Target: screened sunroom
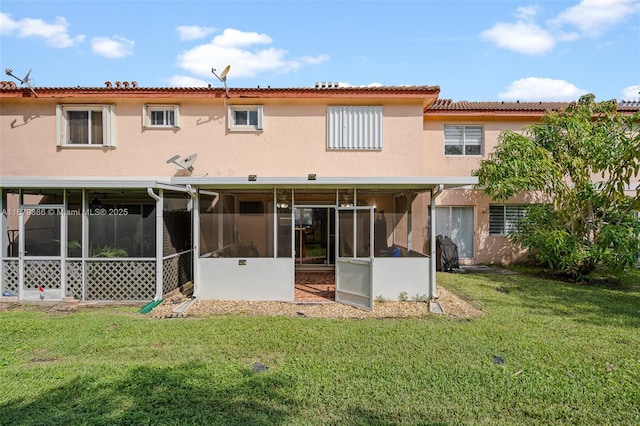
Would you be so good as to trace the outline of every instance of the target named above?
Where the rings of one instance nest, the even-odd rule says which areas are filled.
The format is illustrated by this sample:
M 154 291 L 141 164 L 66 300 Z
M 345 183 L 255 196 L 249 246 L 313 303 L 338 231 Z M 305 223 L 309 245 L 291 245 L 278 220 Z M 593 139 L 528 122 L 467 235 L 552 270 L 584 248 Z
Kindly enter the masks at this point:
M 396 301 L 401 294 L 426 298 L 436 297 L 434 252 L 435 198 L 443 188 L 475 183 L 470 178 L 319 178 L 307 179 L 283 178 L 262 179 L 175 177 L 166 183 L 155 180 L 9 178 L 3 182 L 1 228 L 2 234 L 0 281 L 3 297 L 17 297 L 21 300 L 59 300 L 70 298 L 83 301 L 155 300 L 191 282 L 195 297 L 206 300 L 266 300 L 300 302 L 303 291 L 316 291 L 321 301 L 336 301 L 370 309 L 376 297 Z M 323 277 L 317 286 L 308 277 Z
M 298 291 L 303 287 L 310 287 L 306 277 L 323 273 L 331 278 L 322 281 L 324 300 L 342 302 L 370 309 L 376 297 L 396 301 L 401 294 L 426 298 L 435 297 L 435 265 L 431 260 L 434 241 L 431 235 L 435 218 L 430 213 L 441 184 L 425 179 L 394 180 L 390 179 L 315 179 L 311 182 L 292 179 L 265 179 L 244 183 L 230 179 L 217 183 L 206 178 L 190 178 L 189 182 L 198 189 L 198 214 L 195 219 L 198 258 L 195 264 L 195 293 L 198 299 L 231 300 L 265 300 L 301 302 Z
M 44 181 L 23 179 L 20 187 L 3 187 L 2 192 L 2 232 L 1 269 L 2 297 L 17 297 L 21 300 L 41 300 L 54 301 L 70 298 L 85 301 L 138 301 L 156 299 L 192 280 L 193 245 L 192 240 L 192 197 L 183 188 L 163 187 L 156 182 L 123 182 L 120 187 L 102 181 L 80 182 L 65 180 L 66 187 L 54 187 L 55 180 Z

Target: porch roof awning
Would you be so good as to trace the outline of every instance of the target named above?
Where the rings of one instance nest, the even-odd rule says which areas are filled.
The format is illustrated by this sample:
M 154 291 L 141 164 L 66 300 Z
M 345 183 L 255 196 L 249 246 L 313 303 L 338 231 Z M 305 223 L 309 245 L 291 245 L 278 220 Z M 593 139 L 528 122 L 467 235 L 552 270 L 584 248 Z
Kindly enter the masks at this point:
M 51 188 L 49 189 L 98 188 L 109 188 L 126 189 L 143 188 L 166 189 L 181 191 L 186 191 L 185 186 L 179 186 L 171 183 L 169 178 L 139 177 L 107 177 L 103 176 L 85 177 L 43 177 L 21 176 L 0 176 L 0 188 L 44 189 Z
M 294 188 L 321 188 L 352 187 L 372 189 L 409 189 L 424 190 L 443 186 L 443 189 L 471 186 L 478 184 L 478 178 L 471 176 L 435 176 L 413 177 L 327 177 L 312 175 L 301 177 L 264 177 L 253 175 L 249 175 L 245 177 L 213 177 L 183 176 L 171 178 L 171 183 L 179 185 L 190 185 L 194 187 L 210 188 L 269 188 L 273 187 Z
M 435 176 L 413 177 L 325 177 L 312 175 L 301 177 L 264 177 L 252 175 L 244 177 L 216 177 L 184 176 L 168 178 L 164 177 L 34 177 L 5 176 L 0 177 L 0 188 L 9 188 L 41 189 L 50 188 L 116 188 L 120 189 L 135 188 L 149 188 L 182 191 L 191 190 L 191 187 L 212 188 L 233 188 L 240 189 L 281 187 L 286 188 L 321 188 L 352 187 L 372 189 L 408 189 L 423 190 L 442 187 L 444 189 L 474 186 L 478 183 L 478 178 L 470 176 Z

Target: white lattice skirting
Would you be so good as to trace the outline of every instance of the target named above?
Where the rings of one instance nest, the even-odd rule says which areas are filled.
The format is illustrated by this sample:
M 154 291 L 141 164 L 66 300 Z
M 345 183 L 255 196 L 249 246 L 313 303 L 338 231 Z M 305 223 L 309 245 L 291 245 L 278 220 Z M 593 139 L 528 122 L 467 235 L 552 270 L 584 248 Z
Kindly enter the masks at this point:
M 82 272 L 82 261 L 66 261 L 66 296 L 81 300 L 82 298 L 83 277 Z
M 86 300 L 148 300 L 154 298 L 156 289 L 155 276 L 155 260 L 145 261 L 147 260 L 119 261 L 90 261 L 86 262 L 87 272 L 87 284 L 85 296 Z
M 65 264 L 66 270 L 66 288 L 65 295 L 71 297 L 82 300 L 83 296 L 83 282 L 86 281 L 84 300 L 125 300 L 129 301 L 150 300 L 155 296 L 156 288 L 156 260 L 89 260 L 85 261 L 85 269 L 86 277 L 83 277 L 82 260 L 67 260 Z M 61 262 L 57 260 L 24 260 L 24 291 L 37 291 L 40 285 L 49 290 L 61 290 Z M 184 265 L 190 265 L 190 253 L 164 261 L 164 269 L 170 272 L 169 281 L 176 288 L 191 279 L 190 274 L 190 268 L 186 270 Z M 18 295 L 20 273 L 19 262 L 16 258 L 2 261 L 3 274 L 2 287 L 2 295 Z
M 24 290 L 27 291 L 38 290 L 39 286 L 41 286 L 46 289 L 52 289 L 59 290 L 61 287 L 61 260 L 24 260 Z
M 17 295 L 19 290 L 19 262 L 16 258 L 11 260 L 4 260 L 2 264 L 3 271 L 2 294 L 11 295 Z
M 191 280 L 192 280 L 192 270 L 191 265 L 192 253 L 188 252 L 180 255 L 169 258 L 163 259 L 163 295 L 172 291 Z

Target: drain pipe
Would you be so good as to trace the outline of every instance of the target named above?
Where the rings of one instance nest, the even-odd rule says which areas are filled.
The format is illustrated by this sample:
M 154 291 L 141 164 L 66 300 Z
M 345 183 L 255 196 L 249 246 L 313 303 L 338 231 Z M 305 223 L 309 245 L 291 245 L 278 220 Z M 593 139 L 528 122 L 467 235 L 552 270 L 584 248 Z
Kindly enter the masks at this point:
M 162 255 L 163 245 L 163 190 L 159 188 L 160 195 L 155 194 L 152 187 L 148 187 L 147 190 L 148 195 L 156 201 L 156 219 L 155 223 L 156 227 L 156 236 L 155 240 L 156 246 L 156 292 L 153 301 L 157 302 L 161 301 L 162 297 L 163 269 Z
M 440 184 L 435 188 L 431 189 L 430 211 L 430 215 L 429 219 L 430 223 L 429 230 L 430 228 L 430 251 L 431 255 L 429 281 L 429 291 L 431 299 L 438 299 L 436 283 L 436 252 L 435 229 L 436 224 L 435 215 L 436 204 L 435 203 L 436 197 L 440 195 L 444 189 L 444 184 Z

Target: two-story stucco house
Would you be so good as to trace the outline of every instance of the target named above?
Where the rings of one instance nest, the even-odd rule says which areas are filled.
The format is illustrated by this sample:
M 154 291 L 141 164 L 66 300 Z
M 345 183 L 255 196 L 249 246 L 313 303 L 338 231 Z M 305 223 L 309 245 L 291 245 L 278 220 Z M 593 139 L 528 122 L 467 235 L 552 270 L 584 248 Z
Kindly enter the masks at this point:
M 401 293 L 436 298 L 436 234 L 450 235 L 457 244 L 462 264 L 517 261 L 527 254 L 505 240 L 505 232 L 532 196 L 526 194 L 503 205 L 494 204 L 472 187 L 477 181 L 472 172 L 497 143 L 500 131 L 539 122 L 546 109 L 566 105 L 545 103 L 475 103 L 438 100 L 438 86 L 349 88 L 321 85 L 311 88 L 147 88 L 131 83 L 106 84 L 101 88 L 22 88 L 7 82 L 0 84 L 0 279 L 2 296 L 30 300 L 155 300 L 191 281 L 197 298 L 204 299 L 295 301 L 311 273 L 323 275 L 330 299 L 370 309 L 376 296 L 396 300 Z
M 328 273 L 335 277 L 335 300 L 369 308 L 375 296 L 396 299 L 400 293 L 436 298 L 434 248 L 435 200 L 444 189 L 476 183 L 465 169 L 461 175 L 430 164 L 431 142 L 425 140 L 424 112 L 438 99 L 438 86 L 358 88 L 321 87 L 284 89 L 142 88 L 133 83 L 106 84 L 105 88 L 20 88 L 5 82 L 0 91 L 0 177 L 2 217 L 1 276 L 3 297 L 16 296 L 23 300 L 58 300 L 68 297 L 84 300 L 153 300 L 191 280 L 197 297 L 203 299 L 268 300 L 294 301 L 300 276 L 310 270 Z

